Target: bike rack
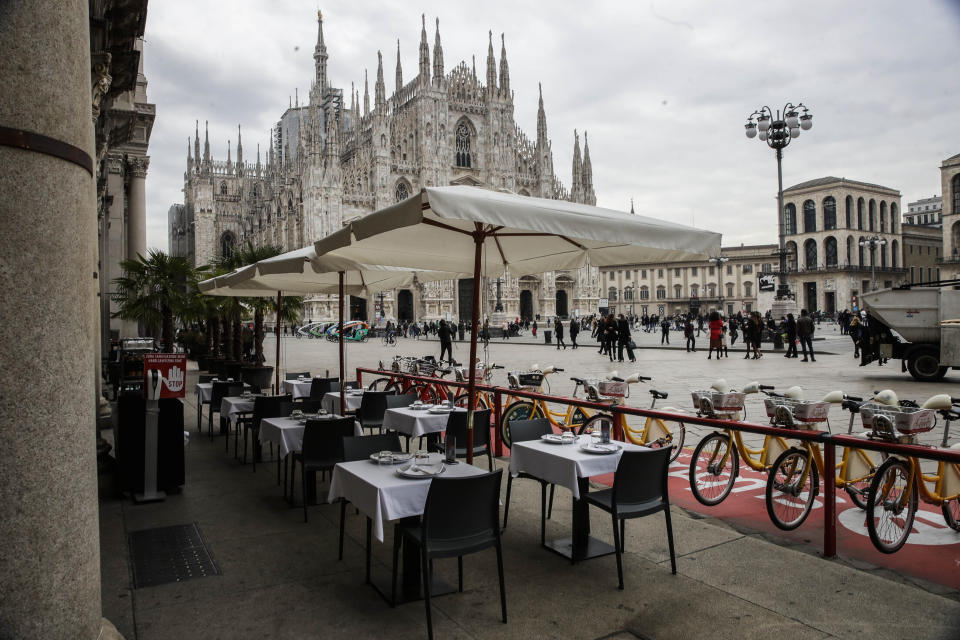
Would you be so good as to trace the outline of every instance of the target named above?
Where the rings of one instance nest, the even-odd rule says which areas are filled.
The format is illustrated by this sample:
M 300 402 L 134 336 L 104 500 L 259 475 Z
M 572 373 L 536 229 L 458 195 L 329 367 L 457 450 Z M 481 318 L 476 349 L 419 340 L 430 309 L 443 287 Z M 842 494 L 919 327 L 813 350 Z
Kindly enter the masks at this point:
M 836 469 L 836 447 L 850 447 L 882 452 L 893 455 L 950 462 L 960 465 L 960 451 L 917 445 L 893 443 L 815 430 L 790 429 L 760 424 L 662 411 L 600 402 L 482 384 L 477 383 L 475 388 L 493 394 L 495 401 L 494 414 L 495 418 L 494 439 L 496 456 L 503 456 L 503 444 L 500 434 L 499 424 L 502 417 L 502 399 L 504 395 L 540 400 L 551 403 L 571 405 L 603 411 L 614 416 L 614 438 L 623 441 L 623 420 L 625 415 L 657 418 L 668 421 L 678 421 L 723 430 L 727 429 L 768 436 L 778 436 L 794 440 L 823 443 L 824 469 Z M 823 476 L 824 523 L 823 553 L 825 557 L 836 557 L 836 527 L 837 523 L 835 473 L 831 472 Z M 357 380 L 361 382 L 363 373 L 404 378 L 418 382 L 441 383 L 452 387 L 467 388 L 468 382 L 463 383 L 384 370 L 357 367 Z

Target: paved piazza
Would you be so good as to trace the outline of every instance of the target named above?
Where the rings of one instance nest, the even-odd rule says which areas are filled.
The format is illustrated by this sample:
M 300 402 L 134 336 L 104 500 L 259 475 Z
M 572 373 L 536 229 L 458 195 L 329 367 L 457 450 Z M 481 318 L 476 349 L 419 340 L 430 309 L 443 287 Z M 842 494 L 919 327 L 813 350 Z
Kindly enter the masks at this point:
M 686 353 L 682 332 L 671 331 L 671 349 L 659 348 L 660 334 L 633 332 L 638 347 L 636 364 L 612 362 L 598 354 L 598 344 L 585 333 L 580 333 L 581 348 L 557 351 L 555 347 L 522 340 L 491 340 L 489 348 L 490 360 L 506 367 L 494 374 L 494 384 L 506 386 L 505 371 L 529 368 L 534 363 L 561 367 L 566 371 L 550 376 L 552 391 L 559 395 L 570 395 L 574 385 L 568 377 L 601 377 L 616 369 L 624 376 L 636 372 L 654 379 L 649 383 L 633 385 L 629 405 L 649 408 L 650 396 L 645 389 L 655 388 L 671 395 L 657 407 L 675 406 L 691 409 L 690 390 L 707 387 L 717 378 L 724 377 L 732 387 L 738 388 L 751 381 L 774 385 L 780 391 L 792 385 L 801 385 L 808 399 L 818 399 L 835 388 L 856 396 L 868 396 L 875 390 L 891 388 L 902 398 L 923 401 L 938 392 L 958 396 L 960 372 L 952 371 L 939 383 L 920 383 L 901 371 L 899 361 L 892 360 L 881 368 L 875 362 L 862 368 L 853 356 L 853 345 L 849 338 L 825 323 L 818 330 L 814 350 L 823 351 L 814 362 L 803 363 L 801 358 L 788 360 L 765 344 L 763 358 L 745 361 L 740 341 L 731 349 L 729 359 L 707 360 L 706 334 L 702 332 L 696 353 Z M 314 375 L 337 369 L 337 346 L 334 342 L 284 337 L 281 368 L 291 371 L 309 370 Z M 386 364 L 396 355 L 439 355 L 439 341 L 402 339 L 396 348 L 387 348 L 378 340 L 372 339 L 366 343 L 348 343 L 347 348 L 347 368 L 352 370 L 359 366 L 376 367 L 380 359 Z M 849 416 L 837 405 L 830 411 L 833 432 L 846 432 Z M 760 396 L 748 397 L 748 419 L 765 422 Z M 465 363 L 469 355 L 469 342 L 454 342 L 455 360 Z M 938 420 L 937 429 L 921 436 L 921 442 L 938 443 L 942 435 L 942 421 Z M 690 426 L 685 446 L 693 447 L 704 432 Z M 274 339 L 265 342 L 268 363 L 274 363 Z

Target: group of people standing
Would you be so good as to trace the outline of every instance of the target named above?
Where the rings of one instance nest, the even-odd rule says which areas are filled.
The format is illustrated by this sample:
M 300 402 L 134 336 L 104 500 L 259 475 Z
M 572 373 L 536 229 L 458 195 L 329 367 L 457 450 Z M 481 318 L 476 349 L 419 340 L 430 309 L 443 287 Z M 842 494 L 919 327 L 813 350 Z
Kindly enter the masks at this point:
M 622 314 L 616 317 L 611 313 L 604 317 L 596 317 L 591 320 L 591 336 L 599 342 L 599 354 L 608 356 L 611 362 L 615 360 L 623 363 L 625 353 L 630 363 L 636 362 L 634 350 L 636 346 L 632 338 L 631 329 L 631 322 Z

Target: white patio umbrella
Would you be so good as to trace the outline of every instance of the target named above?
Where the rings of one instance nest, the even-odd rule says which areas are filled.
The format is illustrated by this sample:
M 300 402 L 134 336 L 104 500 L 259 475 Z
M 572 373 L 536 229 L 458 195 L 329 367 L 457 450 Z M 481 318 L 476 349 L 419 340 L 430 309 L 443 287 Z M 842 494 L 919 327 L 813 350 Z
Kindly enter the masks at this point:
M 428 187 L 409 199 L 355 220 L 346 227 L 315 243 L 316 252 L 321 259 L 345 259 L 360 263 L 374 261 L 382 265 L 471 273 L 474 280 L 470 356 L 469 403 L 467 457 L 472 462 L 476 345 L 479 320 L 480 273 L 501 273 L 508 269 L 513 276 L 584 266 L 588 260 L 595 265 L 692 260 L 719 255 L 721 234 L 651 218 L 581 204 L 509 194 L 472 187 Z

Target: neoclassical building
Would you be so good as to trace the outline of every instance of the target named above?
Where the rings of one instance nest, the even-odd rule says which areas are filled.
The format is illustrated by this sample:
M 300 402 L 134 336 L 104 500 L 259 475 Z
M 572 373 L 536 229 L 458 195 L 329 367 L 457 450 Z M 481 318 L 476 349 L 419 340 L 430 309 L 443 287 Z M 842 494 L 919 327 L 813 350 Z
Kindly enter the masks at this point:
M 941 277 L 945 279 L 950 278 L 955 279 L 960 277 L 960 153 L 943 161 L 940 168 L 942 192 L 942 231 L 943 247 L 941 260 L 942 266 Z
M 372 99 L 365 71 L 362 95 L 358 86 L 335 88 L 328 77 L 323 18 L 318 14 L 318 35 L 314 55 L 314 75 L 306 104 L 294 97 L 273 129 L 264 159 L 258 146 L 255 163 L 245 159 L 239 126 L 235 148 L 227 141 L 226 160 L 214 159 L 207 131 L 201 148 L 198 122 L 192 142 L 188 140 L 183 204 L 170 209 L 171 250 L 179 250 L 199 265 L 231 252 L 241 243 L 274 244 L 291 251 L 339 229 L 350 220 L 399 201 L 429 185 L 468 185 L 588 204 L 596 204 L 587 134 L 583 134 L 582 155 L 579 137 L 574 131 L 572 179 L 568 190 L 556 176 L 541 90 L 535 138 L 521 131 L 514 120 L 514 96 L 503 38 L 498 63 L 490 33 L 485 76 L 478 76 L 475 62 L 445 69 L 438 20 L 431 54 L 424 18 L 420 36 L 418 73 L 405 83 L 398 49 L 393 92 L 387 93 L 382 56 L 379 52 Z M 519 279 L 507 277 L 500 285 L 505 315 L 531 317 L 593 312 L 597 304 L 598 277 L 595 267 L 574 271 L 550 273 Z M 383 314 L 402 320 L 445 317 L 469 317 L 473 281 L 418 283 L 407 289 L 384 292 Z M 317 296 L 307 301 L 304 317 L 315 320 L 335 317 L 336 296 Z M 373 319 L 368 303 L 380 304 L 380 295 L 369 301 L 351 297 L 351 317 Z M 487 279 L 484 314 L 493 313 L 497 286 Z

